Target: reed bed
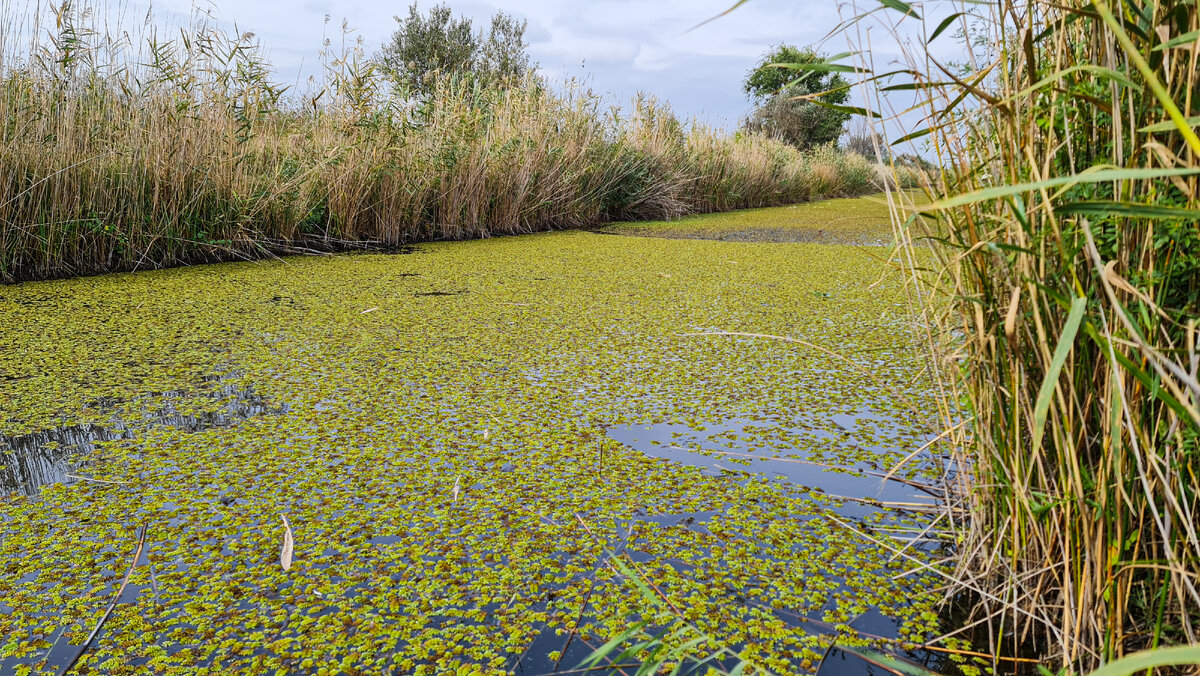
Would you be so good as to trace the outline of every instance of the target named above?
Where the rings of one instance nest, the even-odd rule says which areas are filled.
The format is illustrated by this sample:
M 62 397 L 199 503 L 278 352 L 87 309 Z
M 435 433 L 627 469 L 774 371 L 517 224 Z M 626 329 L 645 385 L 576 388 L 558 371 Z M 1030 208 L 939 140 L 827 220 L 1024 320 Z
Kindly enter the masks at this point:
M 949 429 L 965 418 L 962 434 L 948 440 L 968 469 L 960 486 L 971 517 L 959 522 L 958 583 L 983 600 L 975 618 L 992 623 L 992 651 L 1041 655 L 1047 665 L 1083 671 L 1139 650 L 1197 642 L 1200 628 L 1200 399 L 1197 321 L 1200 317 L 1199 97 L 1200 19 L 1195 2 L 1119 0 L 999 2 L 914 6 L 894 2 L 873 11 L 897 35 L 907 35 L 905 63 L 887 74 L 864 58 L 857 61 L 872 108 L 889 116 L 896 92 L 915 92 L 926 123 L 898 142 L 920 142 L 946 169 L 929 187 L 933 203 L 912 217 L 898 208 L 896 222 L 913 280 L 912 291 L 944 386 L 943 411 Z M 962 63 L 940 64 L 927 46 L 956 35 L 965 48 Z M 865 45 L 863 22 L 851 21 L 845 29 L 851 44 Z M 927 264 L 930 249 L 940 262 Z
M 666 105 L 641 97 L 624 111 L 609 107 L 599 96 L 575 85 L 554 91 L 535 79 L 487 89 L 467 79 L 445 80 L 430 97 L 413 98 L 391 88 L 359 43 L 322 54 L 325 77 L 300 94 L 277 84 L 253 34 L 224 33 L 203 15 L 169 34 L 148 23 L 134 39 L 110 26 L 106 8 L 62 3 L 39 17 L 36 6 L 4 6 L 0 59 L 0 282 L 365 246 L 389 247 L 412 241 L 482 237 L 597 224 L 614 219 L 662 219 L 692 213 L 792 203 L 824 196 L 851 196 L 878 189 L 881 174 L 869 161 L 828 149 L 806 154 L 772 139 L 682 124 Z

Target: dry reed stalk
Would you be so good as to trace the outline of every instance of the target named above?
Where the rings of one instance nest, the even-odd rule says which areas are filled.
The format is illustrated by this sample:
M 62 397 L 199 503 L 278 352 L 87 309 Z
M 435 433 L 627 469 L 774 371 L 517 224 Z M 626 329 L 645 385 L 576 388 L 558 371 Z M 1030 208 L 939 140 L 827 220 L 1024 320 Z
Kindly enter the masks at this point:
M 1193 132 L 1200 81 L 1200 16 L 1194 3 L 1003 1 L 989 5 L 959 4 L 935 17 L 919 13 L 937 8 L 890 3 L 884 15 L 889 30 L 907 35 L 904 66 L 887 75 L 875 69 L 867 54 L 857 57 L 871 109 L 896 117 L 888 92 L 914 91 L 926 122 L 918 134 L 945 169 L 928 189 L 934 202 L 916 217 L 895 211 L 898 254 L 911 273 L 910 296 L 938 378 L 946 428 L 968 421 L 945 445 L 959 453 L 972 520 L 958 522 L 963 543 L 957 578 L 986 600 L 984 614 L 1036 643 L 1046 659 L 1083 670 L 1142 648 L 1197 641 L 1200 630 L 1200 426 L 1195 327 L 1200 309 L 1200 204 L 1197 199 L 1200 141 Z M 946 66 L 930 55 L 929 42 L 949 39 L 959 27 L 964 62 Z M 852 45 L 868 45 L 860 20 L 874 5 L 862 8 L 844 27 Z

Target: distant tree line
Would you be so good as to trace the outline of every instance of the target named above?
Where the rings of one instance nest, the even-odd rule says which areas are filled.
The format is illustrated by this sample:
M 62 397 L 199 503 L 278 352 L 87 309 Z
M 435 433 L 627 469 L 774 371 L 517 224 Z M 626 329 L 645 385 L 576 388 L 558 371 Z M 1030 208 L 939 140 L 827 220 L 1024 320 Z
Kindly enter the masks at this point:
M 469 78 L 483 86 L 502 89 L 533 79 L 538 65 L 529 55 L 526 39 L 527 22 L 499 10 L 492 16 L 488 30 L 476 29 L 470 17 L 455 16 L 450 6 L 441 2 L 422 13 L 414 0 L 405 16 L 396 16 L 397 29 L 375 57 L 376 64 L 399 91 L 420 98 L 434 91 L 440 79 Z M 851 113 L 832 107 L 845 105 L 850 97 L 848 83 L 839 73 L 801 68 L 825 60 L 826 56 L 811 49 L 781 43 L 767 50 L 747 75 L 742 87 L 756 107 L 742 125 L 746 131 L 767 135 L 804 150 L 835 143 L 843 134 Z M 876 145 L 865 126 L 849 133 L 843 149 L 874 160 Z M 914 156 L 895 159 L 918 168 L 929 168 L 923 159 Z M 884 161 L 891 159 L 886 146 L 881 146 Z

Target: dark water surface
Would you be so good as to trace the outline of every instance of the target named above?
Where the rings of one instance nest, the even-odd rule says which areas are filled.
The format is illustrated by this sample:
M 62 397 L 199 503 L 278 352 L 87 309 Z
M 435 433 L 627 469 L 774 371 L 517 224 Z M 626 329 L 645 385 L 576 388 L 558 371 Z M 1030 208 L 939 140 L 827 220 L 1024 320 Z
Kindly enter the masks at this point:
M 807 435 L 825 442 L 860 446 L 866 459 L 852 466 L 832 466 L 769 443 L 759 443 L 779 426 L 761 419 L 736 419 L 706 426 L 701 432 L 686 424 L 631 425 L 607 427 L 607 436 L 653 458 L 700 469 L 704 475 L 743 483 L 758 475 L 825 498 L 830 510 L 860 525 L 871 515 L 875 526 L 892 521 L 891 517 L 919 517 L 908 529 L 915 536 L 937 505 L 935 485 L 927 479 L 920 481 L 885 477 L 872 459 L 880 449 L 877 435 L 881 430 L 896 433 L 904 427 L 902 422 L 866 408 L 857 415 L 831 416 L 836 431 L 785 429 L 786 433 Z M 288 405 L 273 405 L 250 388 L 241 388 L 213 379 L 205 397 L 222 402 L 219 410 L 193 415 L 181 414 L 171 402 L 182 397 L 176 392 L 158 396 L 163 403 L 134 426 L 114 416 L 110 426 L 75 426 L 20 436 L 0 437 L 5 469 L 0 489 L 35 496 L 42 485 L 82 481 L 75 472 L 85 473 L 97 442 L 136 439 L 136 428 L 167 426 L 194 432 L 229 426 L 254 415 L 287 413 Z M 596 646 L 547 627 L 509 667 L 513 673 L 525 675 L 567 673 L 588 658 Z M 721 511 L 637 514 L 630 520 L 616 520 L 618 534 L 626 529 L 626 538 L 612 546 L 611 556 L 627 555 L 635 562 L 650 560 L 628 537 L 634 523 L 710 534 L 705 525 Z M 892 673 L 858 656 L 835 648 L 826 655 L 818 674 L 853 676 Z M 888 639 L 898 638 L 898 621 L 874 608 L 850 621 L 850 627 L 866 635 Z M 777 615 L 792 625 L 817 634 L 837 634 L 815 614 L 802 616 L 780 611 Z M 897 655 L 914 664 L 937 670 L 947 666 L 945 654 L 914 649 Z M 45 657 L 48 665 L 64 664 L 77 647 L 62 641 L 59 635 Z M 141 594 L 154 593 L 153 585 L 132 585 L 125 589 L 120 602 L 133 603 Z M 401 538 L 377 535 L 368 541 L 379 548 L 397 544 Z M 934 551 L 941 543 L 932 537 L 915 541 L 913 546 L 926 551 Z M 236 504 L 237 495 L 220 493 L 214 502 L 224 506 Z M 732 669 L 738 661 L 728 659 L 707 664 Z M 888 507 L 888 503 L 915 505 L 915 509 Z M 933 462 L 931 458 L 918 458 L 914 464 Z M 1 666 L 17 663 L 0 659 Z M 514 470 L 508 463 L 500 471 Z M 557 651 L 558 659 L 546 657 Z
M 224 383 L 229 376 L 215 376 L 196 388 L 201 397 L 220 405 L 214 410 L 192 413 L 180 412 L 180 405 L 190 397 L 182 392 L 148 394 L 146 400 L 155 402 L 152 408 L 142 411 L 139 417 L 126 419 L 114 413 L 105 424 L 75 425 L 19 435 L 0 435 L 0 496 L 12 493 L 34 496 L 40 487 L 51 483 L 72 484 L 81 480 L 88 463 L 93 459 L 98 442 L 134 439 L 140 429 L 164 426 L 195 432 L 229 426 L 249 417 L 266 413 L 285 413 L 288 407 L 284 404 L 273 407 L 251 387 Z M 109 408 L 117 402 L 108 402 Z

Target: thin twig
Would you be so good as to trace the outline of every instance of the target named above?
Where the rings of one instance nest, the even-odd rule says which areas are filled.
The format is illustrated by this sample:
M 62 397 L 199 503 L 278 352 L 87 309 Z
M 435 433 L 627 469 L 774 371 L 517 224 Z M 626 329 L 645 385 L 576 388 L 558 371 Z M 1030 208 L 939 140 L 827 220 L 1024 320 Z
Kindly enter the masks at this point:
M 64 474 L 65 477 L 77 480 L 113 485 L 128 485 L 134 482 L 122 481 L 103 480 L 71 474 Z

